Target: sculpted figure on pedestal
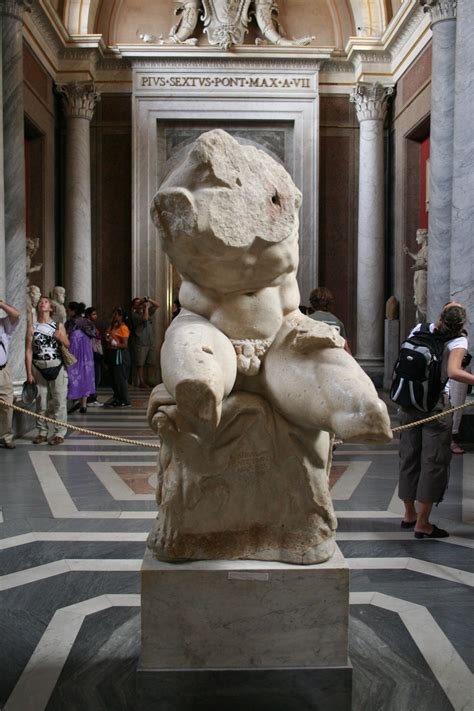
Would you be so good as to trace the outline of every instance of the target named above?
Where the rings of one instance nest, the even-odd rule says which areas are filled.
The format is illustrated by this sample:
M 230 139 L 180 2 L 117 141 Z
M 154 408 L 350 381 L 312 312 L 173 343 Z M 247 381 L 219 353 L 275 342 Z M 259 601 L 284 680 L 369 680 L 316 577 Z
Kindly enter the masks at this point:
M 55 286 L 52 290 L 50 294 L 50 302 L 53 308 L 52 316 L 53 320 L 59 323 L 65 323 L 67 317 L 66 310 L 64 305 L 65 301 L 65 288 L 61 286 Z
M 204 30 L 207 34 L 211 45 L 219 45 L 222 49 L 227 50 L 234 45 L 242 44 L 250 21 L 253 15 L 264 38 L 272 44 L 284 46 L 300 46 L 309 44 L 315 37 L 306 37 L 290 40 L 282 36 L 278 22 L 278 4 L 276 0 L 174 0 L 181 5 L 175 12 L 180 16 L 179 22 L 171 28 L 169 37 L 161 42 L 168 43 L 177 43 L 196 44 L 198 39 L 190 37 L 195 29 L 200 15 L 204 24 Z
M 202 134 L 163 182 L 153 201 L 152 214 L 163 248 L 183 279 L 179 295 L 182 310 L 168 329 L 160 358 L 164 385 L 154 388 L 147 417 L 161 438 L 157 498 L 161 512 L 148 542 L 157 557 L 164 560 L 224 558 L 249 558 L 311 564 L 327 560 L 333 553 L 336 522 L 328 487 L 333 432 L 349 441 L 390 441 L 391 433 L 388 415 L 371 382 L 344 347 L 344 341 L 332 327 L 304 316 L 299 310 L 300 297 L 296 277 L 298 262 L 298 212 L 302 196 L 283 167 L 262 151 L 250 145 L 241 145 L 221 129 Z
M 38 303 L 41 296 L 41 291 L 39 287 L 35 285 L 29 285 L 27 289 L 27 324 L 29 325 L 37 321 L 37 315 L 36 308 Z
M 427 277 L 428 255 L 428 247 L 427 243 L 428 237 L 428 229 L 419 228 L 416 233 L 416 242 L 420 247 L 417 253 L 411 253 L 405 245 L 404 252 L 414 260 L 415 264 L 413 265 L 414 273 L 414 279 L 413 283 L 414 293 L 414 301 L 417 311 L 417 319 L 420 321 L 426 321 L 427 315 Z
M 40 271 L 42 269 L 43 263 L 32 266 L 32 261 L 35 255 L 39 248 L 39 238 L 27 238 L 26 243 L 26 251 L 27 255 L 26 264 L 26 272 L 28 280 L 30 274 Z

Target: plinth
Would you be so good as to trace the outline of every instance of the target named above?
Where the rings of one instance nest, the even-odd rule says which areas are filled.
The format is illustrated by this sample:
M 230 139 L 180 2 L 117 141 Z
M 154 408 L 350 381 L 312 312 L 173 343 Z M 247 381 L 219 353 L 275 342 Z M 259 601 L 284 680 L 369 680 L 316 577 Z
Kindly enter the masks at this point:
M 145 710 L 155 708 L 161 711 L 264 710 L 279 711 L 327 709 L 350 711 L 352 671 L 348 659 L 349 570 L 338 547 L 333 557 L 326 563 L 308 566 L 258 561 L 200 561 L 178 564 L 157 561 L 148 550 L 142 566 L 142 645 L 137 681 L 139 709 Z

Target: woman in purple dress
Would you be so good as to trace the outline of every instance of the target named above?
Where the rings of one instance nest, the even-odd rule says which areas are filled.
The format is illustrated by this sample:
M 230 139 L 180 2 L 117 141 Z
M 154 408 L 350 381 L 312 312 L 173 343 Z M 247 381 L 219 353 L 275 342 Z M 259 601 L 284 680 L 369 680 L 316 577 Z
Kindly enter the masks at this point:
M 70 342 L 69 350 L 76 357 L 77 362 L 68 369 L 68 399 L 78 401 L 81 413 L 86 413 L 86 407 L 87 397 L 95 392 L 94 358 L 93 356 L 92 339 L 95 335 L 95 328 L 91 321 L 84 317 L 85 303 L 70 302 L 67 307 L 68 318 L 65 325 Z

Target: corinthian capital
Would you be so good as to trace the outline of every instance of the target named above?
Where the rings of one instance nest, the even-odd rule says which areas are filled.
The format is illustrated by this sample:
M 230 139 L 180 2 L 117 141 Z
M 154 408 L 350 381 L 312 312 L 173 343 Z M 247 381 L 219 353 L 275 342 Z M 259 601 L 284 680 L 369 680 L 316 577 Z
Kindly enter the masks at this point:
M 25 11 L 29 13 L 34 0 L 0 0 L 0 15 L 13 17 L 15 19 L 23 22 L 23 16 Z
M 373 84 L 359 84 L 350 95 L 350 101 L 355 103 L 357 115 L 359 122 L 366 120 L 384 120 L 387 109 L 387 103 L 389 96 L 393 94 L 393 87 L 385 87 L 378 83 Z
M 100 100 L 100 94 L 96 91 L 94 83 L 87 83 L 71 82 L 67 84 L 57 86 L 56 90 L 62 97 L 63 110 L 67 118 L 83 118 L 91 120 L 93 116 L 94 109 L 98 100 Z
M 420 3 L 424 10 L 424 12 L 429 12 L 431 16 L 431 26 L 440 21 L 456 19 L 457 0 L 420 0 Z

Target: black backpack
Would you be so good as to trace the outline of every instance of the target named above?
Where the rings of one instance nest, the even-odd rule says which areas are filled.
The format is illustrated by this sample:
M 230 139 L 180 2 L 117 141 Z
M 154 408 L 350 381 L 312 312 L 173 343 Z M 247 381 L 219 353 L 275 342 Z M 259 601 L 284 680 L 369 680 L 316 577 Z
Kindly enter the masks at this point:
M 429 323 L 421 323 L 421 329 L 402 343 L 398 359 L 394 368 L 390 393 L 390 398 L 399 405 L 405 408 L 428 412 L 433 410 L 438 401 L 447 382 L 447 377 L 443 381 L 441 371 L 444 347 L 447 339 L 439 334 L 430 332 Z

